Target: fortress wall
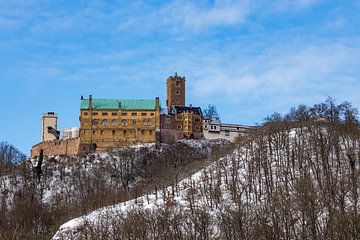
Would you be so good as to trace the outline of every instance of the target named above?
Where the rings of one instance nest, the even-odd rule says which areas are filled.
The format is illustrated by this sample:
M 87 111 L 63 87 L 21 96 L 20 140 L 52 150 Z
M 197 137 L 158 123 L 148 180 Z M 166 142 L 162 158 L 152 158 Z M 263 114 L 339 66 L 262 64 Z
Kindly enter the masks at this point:
M 193 138 L 196 139 L 203 139 L 204 138 L 204 134 L 202 132 L 198 133 L 200 132 L 194 132 L 193 134 Z
M 41 148 L 43 151 L 44 156 L 61 155 L 75 155 L 79 153 L 79 147 L 80 139 L 78 138 L 71 138 L 73 139 L 59 140 L 54 140 L 42 142 L 33 146 L 31 152 L 30 157 L 35 157 L 39 156 Z
M 161 143 L 172 144 L 177 142 L 177 141 L 185 138 L 183 131 L 174 130 L 168 129 L 161 129 L 160 137 L 160 141 Z M 200 139 L 204 137 L 203 133 L 193 133 L 193 139 Z
M 172 144 L 178 141 L 179 140 L 184 139 L 184 135 L 182 131 L 173 130 L 169 129 L 161 129 L 160 136 L 160 141 L 161 143 Z

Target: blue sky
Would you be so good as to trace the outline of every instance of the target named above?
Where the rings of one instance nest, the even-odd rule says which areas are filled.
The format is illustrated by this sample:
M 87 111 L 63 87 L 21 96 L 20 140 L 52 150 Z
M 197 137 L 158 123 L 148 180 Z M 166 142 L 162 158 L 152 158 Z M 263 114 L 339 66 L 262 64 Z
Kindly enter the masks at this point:
M 32 145 L 40 141 L 41 113 L 54 110 L 59 116 L 59 128 L 78 126 L 80 96 L 92 94 L 96 98 L 152 98 L 159 96 L 164 107 L 166 98 L 165 85 L 166 78 L 176 70 L 187 79 L 187 103 L 203 107 L 211 103 L 216 105 L 223 121 L 229 123 L 254 124 L 273 112 L 285 113 L 293 106 L 300 104 L 312 104 L 325 100 L 327 96 L 332 96 L 340 102 L 348 100 L 356 107 L 360 107 L 360 1 L 342 0 L 281 0 L 265 1 L 258 0 L 222 1 L 102 1 L 0 0 L 0 96 L 2 111 L 0 122 L 0 141 L 9 141 L 28 155 Z

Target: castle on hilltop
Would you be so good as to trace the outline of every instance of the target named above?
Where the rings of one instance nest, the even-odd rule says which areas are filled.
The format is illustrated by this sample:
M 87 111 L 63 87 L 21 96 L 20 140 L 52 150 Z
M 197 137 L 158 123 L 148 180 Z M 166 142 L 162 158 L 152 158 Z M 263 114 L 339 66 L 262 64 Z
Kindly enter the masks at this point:
M 99 99 L 93 98 L 91 94 L 87 100 L 81 97 L 80 108 L 80 128 L 63 129 L 60 140 L 60 133 L 57 129 L 57 115 L 52 112 L 42 115 L 42 135 L 41 142 L 33 146 L 31 152 L 31 157 L 39 156 L 40 151 L 43 150 L 43 155 L 69 155 L 80 154 L 98 151 L 104 151 L 113 148 L 140 143 L 154 143 L 158 145 L 161 143 L 173 143 L 181 139 L 198 139 L 203 138 L 203 115 L 200 107 L 186 106 L 185 101 L 186 79 L 176 74 L 168 78 L 166 82 L 167 93 L 166 108 L 161 108 L 159 98 L 151 99 L 127 100 L 129 99 Z

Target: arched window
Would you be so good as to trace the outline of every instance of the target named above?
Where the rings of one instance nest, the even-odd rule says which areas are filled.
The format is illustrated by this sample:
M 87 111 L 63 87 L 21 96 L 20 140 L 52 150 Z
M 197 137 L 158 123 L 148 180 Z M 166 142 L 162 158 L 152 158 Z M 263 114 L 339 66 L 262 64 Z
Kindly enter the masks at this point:
M 122 120 L 121 123 L 122 126 L 127 126 L 128 124 L 126 120 Z
M 99 121 L 97 120 L 93 120 L 92 123 L 94 125 L 98 125 L 99 123 Z
M 143 121 L 143 125 L 146 126 L 151 126 L 152 124 L 150 119 L 146 119 L 144 120 Z
M 112 126 L 117 126 L 118 124 L 117 120 L 112 120 L 111 123 Z
M 180 124 L 178 124 L 177 127 L 180 131 L 182 129 L 182 125 Z
M 108 121 L 107 120 L 103 120 L 102 122 L 102 126 L 107 126 L 108 125 Z

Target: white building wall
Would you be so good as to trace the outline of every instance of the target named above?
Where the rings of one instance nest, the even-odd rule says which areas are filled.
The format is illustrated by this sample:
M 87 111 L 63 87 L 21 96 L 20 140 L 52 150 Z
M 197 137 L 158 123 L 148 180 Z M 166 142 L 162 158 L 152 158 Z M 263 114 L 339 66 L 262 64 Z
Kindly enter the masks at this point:
M 203 132 L 205 139 L 213 140 L 216 139 L 224 139 L 228 140 L 232 142 L 236 141 L 234 140 L 241 134 L 238 132 L 224 132 L 226 131 L 213 132 L 205 130 Z
M 62 130 L 61 137 L 63 140 L 68 139 L 75 138 L 79 137 L 79 127 L 73 127 L 71 128 L 63 128 Z
M 221 121 L 217 118 L 213 119 L 204 119 L 203 124 L 203 132 L 205 139 L 213 140 L 216 139 L 225 139 L 230 141 L 233 142 L 235 141 L 237 137 L 246 135 L 250 132 L 248 131 L 254 127 L 252 127 L 234 124 L 221 124 Z

